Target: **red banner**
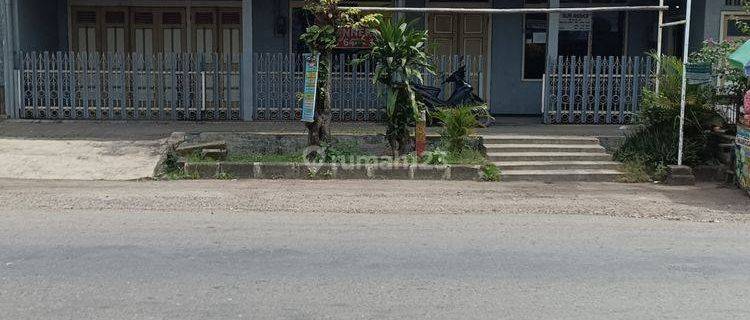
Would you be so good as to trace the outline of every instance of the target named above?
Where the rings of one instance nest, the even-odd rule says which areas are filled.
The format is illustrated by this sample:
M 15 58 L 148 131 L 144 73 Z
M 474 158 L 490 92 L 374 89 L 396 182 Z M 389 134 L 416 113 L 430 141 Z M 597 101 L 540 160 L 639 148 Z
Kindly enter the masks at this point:
M 363 49 L 370 48 L 372 44 L 373 39 L 371 34 L 366 30 L 361 29 L 357 30 L 346 28 L 339 31 L 338 43 L 336 47 L 338 49 Z

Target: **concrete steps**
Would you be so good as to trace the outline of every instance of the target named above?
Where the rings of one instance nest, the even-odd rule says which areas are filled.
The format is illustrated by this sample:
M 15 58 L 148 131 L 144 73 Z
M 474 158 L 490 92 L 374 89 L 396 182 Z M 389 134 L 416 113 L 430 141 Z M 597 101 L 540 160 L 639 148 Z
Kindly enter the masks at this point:
M 497 165 L 501 169 L 503 181 L 542 181 L 546 182 L 575 181 L 603 182 L 616 181 L 622 174 L 620 170 L 621 164 L 613 161 L 611 156 L 595 137 L 565 137 L 543 136 L 509 136 L 487 136 L 483 137 L 489 160 Z
M 571 181 L 588 182 L 612 182 L 622 175 L 621 171 L 613 170 L 594 170 L 590 169 L 582 170 L 510 170 L 502 172 L 502 181 L 533 181 L 556 182 L 567 182 Z
M 599 145 L 559 144 L 485 144 L 485 147 L 489 150 L 493 150 L 493 152 L 502 153 L 512 153 L 535 152 L 546 152 L 569 153 L 573 152 L 590 153 L 606 153 L 605 148 Z
M 488 149 L 488 153 L 487 153 L 489 160 L 493 162 L 516 161 L 611 161 L 611 156 L 605 153 L 564 152 L 556 152 L 552 151 L 548 152 L 541 151 L 535 152 L 496 152 Z
M 496 162 L 495 164 L 499 167 L 506 170 L 532 170 L 536 171 L 541 170 L 583 170 L 587 169 L 602 170 L 618 170 L 622 167 L 620 163 L 612 161 L 510 161 L 508 162 Z

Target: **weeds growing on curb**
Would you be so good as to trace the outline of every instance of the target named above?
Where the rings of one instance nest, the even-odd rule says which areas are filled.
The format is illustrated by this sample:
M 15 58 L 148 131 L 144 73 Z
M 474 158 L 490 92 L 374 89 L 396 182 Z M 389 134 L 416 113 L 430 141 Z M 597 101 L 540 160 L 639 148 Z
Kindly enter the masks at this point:
M 221 172 L 216 175 L 216 179 L 219 180 L 236 180 L 237 178 L 233 174 L 225 172 Z
M 192 180 L 199 179 L 198 173 L 192 173 L 192 174 L 185 172 L 184 168 L 180 164 L 179 157 L 173 153 L 169 153 L 166 158 L 162 166 L 163 170 L 159 178 L 166 180 Z
M 662 163 L 650 166 L 647 165 L 642 161 L 635 160 L 624 162 L 622 169 L 624 175 L 618 178 L 618 182 L 627 183 L 644 183 L 656 181 L 664 181 L 668 174 L 668 167 Z
M 491 182 L 500 182 L 501 180 L 501 171 L 495 164 L 489 163 L 482 166 L 482 181 Z
M 623 175 L 618 178 L 617 181 L 623 183 L 642 183 L 651 182 L 652 180 L 650 176 L 646 171 L 645 167 L 642 163 L 634 161 L 624 163 L 622 169 Z

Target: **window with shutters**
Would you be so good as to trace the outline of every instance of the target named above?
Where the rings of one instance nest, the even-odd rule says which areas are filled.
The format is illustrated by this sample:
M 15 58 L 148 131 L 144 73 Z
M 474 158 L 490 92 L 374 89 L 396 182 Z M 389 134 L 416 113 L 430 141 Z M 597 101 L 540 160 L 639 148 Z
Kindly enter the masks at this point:
M 80 52 L 95 52 L 99 51 L 97 35 L 98 23 L 98 15 L 96 9 L 88 8 L 82 8 L 73 12 L 74 19 L 73 28 L 75 37 L 73 45 L 76 50 Z
M 239 54 L 242 49 L 242 13 L 239 7 L 224 8 L 208 7 L 195 7 L 189 12 L 185 8 L 145 7 L 83 6 L 71 6 L 71 50 L 85 52 L 115 52 L 126 53 L 135 52 L 146 55 L 152 54 L 190 51 L 208 53 L 213 52 Z
M 134 45 L 131 51 L 142 54 L 151 54 L 155 53 L 154 47 L 155 23 L 155 13 L 148 11 L 134 11 L 132 15 L 133 29 L 133 39 Z
M 106 52 L 111 52 L 122 53 L 126 52 L 128 37 L 126 34 L 127 13 L 123 10 L 117 11 L 108 10 L 104 12 L 104 17 L 105 49 Z
M 242 28 L 241 17 L 241 13 L 235 11 L 233 12 L 220 12 L 221 19 L 220 24 L 222 48 L 222 52 L 226 54 L 237 54 L 241 52 L 241 32 Z
M 184 34 L 184 26 L 181 12 L 169 12 L 164 12 L 161 14 L 162 44 L 162 52 L 168 53 L 171 52 L 183 52 Z
M 194 52 L 209 53 L 216 51 L 216 27 L 217 23 L 216 18 L 216 13 L 213 11 L 200 10 L 193 13 L 194 39 Z

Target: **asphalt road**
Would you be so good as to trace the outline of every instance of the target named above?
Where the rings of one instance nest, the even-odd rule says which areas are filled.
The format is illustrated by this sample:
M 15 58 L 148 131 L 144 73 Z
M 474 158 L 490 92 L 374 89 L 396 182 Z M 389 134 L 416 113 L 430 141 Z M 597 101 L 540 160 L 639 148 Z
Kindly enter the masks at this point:
M 663 208 L 670 204 L 692 217 L 692 211 L 710 211 L 712 217 L 748 214 L 735 211 L 745 200 L 728 203 L 715 189 L 589 184 L 552 185 L 447 183 L 429 187 L 403 182 L 308 182 L 268 181 L 242 182 L 143 182 L 137 183 L 0 181 L 0 319 L 671 319 L 750 319 L 750 224 L 737 219 L 716 223 L 670 220 L 674 212 Z M 654 214 L 648 218 L 623 218 L 618 209 L 620 198 L 649 191 L 621 210 L 637 207 Z M 521 214 L 508 210 L 510 202 L 534 204 L 555 214 Z M 406 190 L 436 192 L 402 214 L 385 202 L 397 207 L 418 197 Z M 591 215 L 572 214 L 572 204 L 584 200 L 593 204 Z M 308 192 L 315 185 L 319 194 L 350 197 L 338 202 Z M 263 189 L 288 200 L 274 206 Z M 484 197 L 487 207 L 467 203 L 476 197 Z M 435 201 L 447 197 L 455 206 Z M 315 209 L 305 210 L 304 202 L 314 203 Z M 543 189 L 546 201 L 537 201 Z M 606 207 L 606 199 L 612 199 L 612 207 Z

